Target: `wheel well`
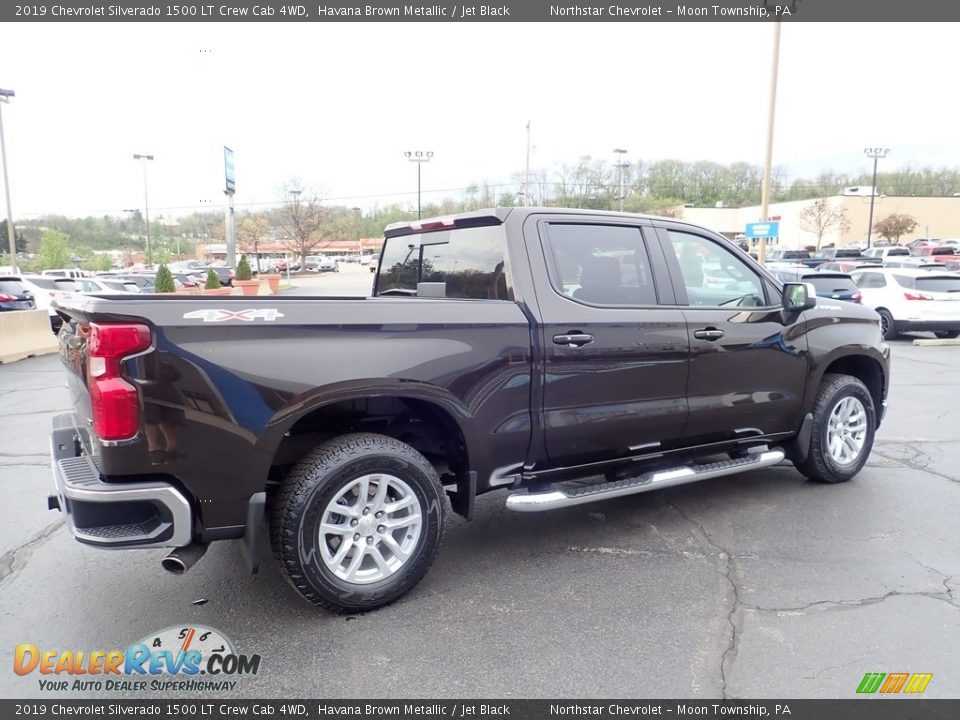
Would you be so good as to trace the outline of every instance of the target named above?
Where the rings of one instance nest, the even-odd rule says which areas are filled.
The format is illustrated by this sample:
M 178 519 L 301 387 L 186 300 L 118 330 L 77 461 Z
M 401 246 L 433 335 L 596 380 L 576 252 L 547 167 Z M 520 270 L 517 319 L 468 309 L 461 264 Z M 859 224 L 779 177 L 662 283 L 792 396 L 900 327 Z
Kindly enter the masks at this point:
M 465 438 L 457 423 L 445 409 L 431 402 L 413 398 L 391 397 L 346 400 L 328 404 L 303 416 L 289 429 L 275 452 L 271 465 L 271 481 L 280 481 L 287 469 L 318 444 L 334 437 L 352 432 L 372 432 L 392 437 L 411 446 L 425 456 L 437 470 L 444 484 L 452 483 L 465 477 L 469 466 Z
M 883 398 L 883 391 L 884 383 L 883 372 L 880 364 L 871 358 L 863 356 L 847 356 L 836 359 L 825 369 L 825 373 L 844 374 L 858 378 L 867 388 L 873 400 L 879 425 L 880 409 Z

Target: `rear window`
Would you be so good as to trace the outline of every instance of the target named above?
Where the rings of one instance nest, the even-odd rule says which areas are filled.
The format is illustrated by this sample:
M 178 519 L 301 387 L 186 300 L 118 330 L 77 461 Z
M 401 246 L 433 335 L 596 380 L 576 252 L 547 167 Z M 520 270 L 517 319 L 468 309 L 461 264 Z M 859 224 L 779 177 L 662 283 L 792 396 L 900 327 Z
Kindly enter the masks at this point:
M 783 259 L 806 259 L 810 258 L 810 253 L 807 251 L 795 250 L 791 251 L 790 250 L 786 251 L 783 251 Z
M 506 241 L 503 226 L 483 226 L 393 237 L 386 240 L 377 285 L 378 295 L 392 290 L 411 295 L 415 294 L 418 282 L 445 283 L 446 298 L 468 299 L 511 300 L 505 271 Z
M 900 247 L 888 249 L 886 254 L 889 256 L 908 256 L 911 254 L 907 248 Z
M 812 283 L 815 287 L 818 293 L 831 293 L 844 292 L 856 290 L 857 286 L 850 277 L 840 276 L 828 276 L 808 275 L 803 277 L 803 282 L 808 283 Z
M 26 291 L 25 287 L 19 280 L 0 280 L 0 293 L 7 294 L 24 294 Z
M 933 276 L 935 277 L 921 277 L 915 278 L 916 283 L 915 289 L 922 291 L 956 293 L 960 292 L 960 278 Z
M 847 249 L 836 249 L 834 257 L 837 258 L 858 258 L 862 256 L 860 250 L 853 248 Z
M 58 289 L 57 285 L 55 280 L 50 278 L 38 278 L 30 277 L 29 282 L 36 286 L 44 289 L 53 290 Z

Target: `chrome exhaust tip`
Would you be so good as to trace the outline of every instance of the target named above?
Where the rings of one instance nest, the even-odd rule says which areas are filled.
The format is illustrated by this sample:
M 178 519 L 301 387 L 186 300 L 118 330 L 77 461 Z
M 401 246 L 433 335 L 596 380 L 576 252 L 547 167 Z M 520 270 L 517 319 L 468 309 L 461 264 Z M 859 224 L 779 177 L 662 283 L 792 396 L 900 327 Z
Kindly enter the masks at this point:
M 163 569 L 172 574 L 177 575 L 181 575 L 185 573 L 203 556 L 207 549 L 207 545 L 200 543 L 193 543 L 184 547 L 176 548 L 167 555 L 161 562 Z

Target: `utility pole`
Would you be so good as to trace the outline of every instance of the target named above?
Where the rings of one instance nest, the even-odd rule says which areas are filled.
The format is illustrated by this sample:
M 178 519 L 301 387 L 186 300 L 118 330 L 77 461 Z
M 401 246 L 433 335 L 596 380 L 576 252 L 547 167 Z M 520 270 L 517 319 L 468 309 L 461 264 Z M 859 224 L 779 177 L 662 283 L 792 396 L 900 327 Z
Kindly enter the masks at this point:
M 769 103 L 765 161 L 762 187 L 761 210 L 760 222 L 767 222 L 769 218 L 769 202 L 771 180 L 774 128 L 778 75 L 781 21 L 775 21 L 774 26 L 774 34 Z M 766 256 L 766 237 L 761 237 L 758 252 L 758 260 L 761 264 L 765 262 Z
M 2 104 L 9 104 L 9 99 L 15 96 L 15 90 L 0 89 L 0 155 L 2 155 L 3 174 L 7 216 L 7 229 L 12 273 L 16 274 L 18 270 L 16 251 L 15 231 L 11 206 L 10 193 L 10 186 L 7 168 L 7 158 L 2 117 Z

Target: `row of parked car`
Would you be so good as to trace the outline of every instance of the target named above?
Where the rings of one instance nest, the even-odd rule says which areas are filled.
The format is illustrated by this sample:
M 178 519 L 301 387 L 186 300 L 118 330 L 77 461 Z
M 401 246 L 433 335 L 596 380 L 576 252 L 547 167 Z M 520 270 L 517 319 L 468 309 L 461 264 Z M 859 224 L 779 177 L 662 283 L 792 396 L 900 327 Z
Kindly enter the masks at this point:
M 890 340 L 907 331 L 930 331 L 940 338 L 955 338 L 960 336 L 960 258 L 953 243 L 936 245 L 922 242 L 914 247 L 888 246 L 871 248 L 863 253 L 854 248 L 837 248 L 814 259 L 803 251 L 781 251 L 768 258 L 767 268 L 784 282 L 804 282 L 814 286 L 818 297 L 841 301 L 856 302 L 872 308 L 879 314 L 881 329 L 885 339 Z

